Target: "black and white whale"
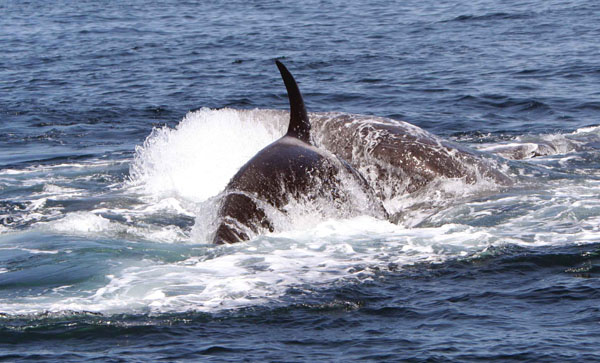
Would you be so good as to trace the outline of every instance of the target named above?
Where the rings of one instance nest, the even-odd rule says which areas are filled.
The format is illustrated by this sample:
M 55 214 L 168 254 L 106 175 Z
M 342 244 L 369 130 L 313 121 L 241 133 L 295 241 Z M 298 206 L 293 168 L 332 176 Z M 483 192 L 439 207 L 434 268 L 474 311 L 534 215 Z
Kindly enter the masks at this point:
M 280 62 L 276 62 L 287 89 L 290 105 L 289 125 L 285 135 L 260 151 L 237 172 L 223 192 L 213 239 L 214 243 L 231 243 L 249 239 L 254 235 L 275 230 L 273 215 L 285 212 L 285 206 L 292 200 L 306 201 L 323 198 L 340 209 L 354 202 L 350 209 L 358 213 L 385 217 L 397 224 L 401 219 L 402 210 L 395 210 L 393 201 L 404 196 L 419 193 L 428 188 L 435 187 L 435 182 L 444 179 L 459 179 L 470 185 L 484 179 L 500 186 L 512 185 L 512 178 L 502 171 L 496 160 L 482 153 L 443 139 L 409 123 L 381 117 L 340 113 L 312 113 L 310 122 L 301 95 L 294 78 Z
M 329 152 L 311 145 L 310 136 L 311 126 L 301 93 L 293 77 L 283 64 L 277 60 L 277 64 L 287 90 L 290 106 L 290 119 L 288 129 L 286 134 L 260 151 L 235 174 L 226 187 L 222 195 L 212 242 L 219 244 L 248 240 L 255 235 L 275 230 L 274 222 L 271 216 L 280 213 L 285 213 L 285 206 L 293 200 L 303 201 L 321 199 L 341 209 L 353 200 L 362 214 L 369 214 L 381 217 L 388 217 L 385 209 L 364 178 L 346 162 Z

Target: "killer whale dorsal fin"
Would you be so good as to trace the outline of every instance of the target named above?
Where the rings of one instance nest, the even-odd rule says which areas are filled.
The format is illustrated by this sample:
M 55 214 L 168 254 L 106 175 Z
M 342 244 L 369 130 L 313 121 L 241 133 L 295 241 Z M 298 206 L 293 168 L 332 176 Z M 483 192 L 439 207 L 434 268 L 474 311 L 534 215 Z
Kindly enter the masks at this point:
M 286 87 L 290 106 L 290 120 L 288 130 L 286 136 L 291 136 L 299 139 L 307 143 L 310 143 L 310 131 L 311 127 L 307 113 L 301 93 L 294 78 L 284 65 L 276 59 L 276 64 L 281 74 L 283 80 Z

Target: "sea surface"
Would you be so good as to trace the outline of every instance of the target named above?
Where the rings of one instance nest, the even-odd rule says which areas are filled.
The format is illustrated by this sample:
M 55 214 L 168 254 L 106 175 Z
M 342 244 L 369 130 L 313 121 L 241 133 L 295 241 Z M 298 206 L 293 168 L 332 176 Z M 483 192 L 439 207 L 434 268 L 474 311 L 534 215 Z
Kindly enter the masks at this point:
M 582 0 L 368 1 L 0 1 L 0 359 L 10 361 L 405 361 L 600 361 L 600 126 L 600 25 L 600 3 Z M 366 216 L 341 219 L 302 215 L 282 230 L 243 243 L 221 246 L 210 245 L 204 226 L 214 219 L 213 201 L 241 165 L 285 130 L 285 116 L 288 102 L 274 59 L 285 63 L 298 80 L 309 112 L 371 115 L 407 121 L 437 135 L 485 153 L 516 181 L 512 186 L 444 179 L 422 192 L 393 201 L 405 213 L 399 225 Z

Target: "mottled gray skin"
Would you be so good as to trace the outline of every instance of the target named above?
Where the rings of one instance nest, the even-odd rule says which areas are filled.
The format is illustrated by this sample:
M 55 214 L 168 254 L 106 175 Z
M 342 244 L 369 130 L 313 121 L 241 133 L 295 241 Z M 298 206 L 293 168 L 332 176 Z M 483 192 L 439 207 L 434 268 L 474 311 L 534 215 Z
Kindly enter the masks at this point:
M 512 179 L 500 171 L 494 161 L 484 158 L 477 152 L 442 139 L 416 126 L 403 122 L 380 117 L 334 113 L 311 114 L 313 125 L 313 131 L 317 146 L 324 148 L 348 162 L 365 176 L 377 192 L 386 189 L 377 185 L 379 182 L 394 186 L 395 190 L 386 192 L 398 195 L 415 192 L 426 186 L 435 179 L 440 177 L 453 178 L 463 178 L 468 183 L 473 183 L 482 177 L 490 179 L 501 185 L 511 185 Z M 395 195 L 378 196 L 388 198 Z
M 267 210 L 273 208 L 284 213 L 282 208 L 292 199 L 309 199 L 324 198 L 333 202 L 343 202 L 347 195 L 343 189 L 342 177 L 351 178 L 363 191 L 372 205 L 366 207 L 376 209 L 383 216 L 388 217 L 382 204 L 374 195 L 364 178 L 348 164 L 329 153 L 310 145 L 310 124 L 300 92 L 292 76 L 282 64 L 277 62 L 290 99 L 290 122 L 287 134 L 260 151 L 239 170 L 226 186 L 218 213 L 218 222 L 212 242 L 219 244 L 248 240 L 255 234 L 274 230 L 273 222 L 269 220 Z

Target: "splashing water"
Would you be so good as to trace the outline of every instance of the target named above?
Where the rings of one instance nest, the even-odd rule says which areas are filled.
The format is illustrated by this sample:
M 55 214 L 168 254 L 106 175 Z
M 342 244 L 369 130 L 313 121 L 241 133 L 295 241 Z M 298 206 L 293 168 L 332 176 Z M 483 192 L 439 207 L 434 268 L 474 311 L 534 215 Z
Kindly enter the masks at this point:
M 262 110 L 203 109 L 188 114 L 175 129 L 160 128 L 153 131 L 131 160 L 129 178 L 118 184 L 112 178 L 99 189 L 81 187 L 81 182 L 107 178 L 98 171 L 126 166 L 123 162 L 66 164 L 59 167 L 3 170 L 0 178 L 4 184 L 14 188 L 22 181 L 37 191 L 14 199 L 12 218 L 22 218 L 22 224 L 5 224 L 0 231 L 3 249 L 24 258 L 20 264 L 1 271 L 7 277 L 28 269 L 28 258 L 35 258 L 57 282 L 42 291 L 33 290 L 0 299 L 3 314 L 38 314 L 43 312 L 90 311 L 104 314 L 215 311 L 284 301 L 290 289 L 316 288 L 340 281 L 361 281 L 370 279 L 374 272 L 423 262 L 438 263 L 448 259 L 473 258 L 491 246 L 510 244 L 529 246 L 581 244 L 595 242 L 600 212 L 596 197 L 600 192 L 600 183 L 565 176 L 531 182 L 541 172 L 537 168 L 545 162 L 554 167 L 551 157 L 517 167 L 515 173 L 523 175 L 523 182 L 508 191 L 486 183 L 485 179 L 470 185 L 459 179 L 440 178 L 425 189 L 395 202 L 406 211 L 408 222 L 397 225 L 367 216 L 323 217 L 321 213 L 326 206 L 292 203 L 287 208 L 294 221 L 282 221 L 278 232 L 257 237 L 246 243 L 217 247 L 205 244 L 207 227 L 215 218 L 215 199 L 238 168 L 263 147 L 282 135 L 287 125 L 287 113 L 278 111 Z M 572 149 L 572 154 L 552 156 L 563 161 L 583 155 Z M 64 259 L 74 262 L 64 271 L 56 262 Z M 587 131 L 581 130 L 568 137 L 589 136 Z M 91 263 L 89 273 L 80 267 Z M 73 281 L 70 270 L 81 277 Z

